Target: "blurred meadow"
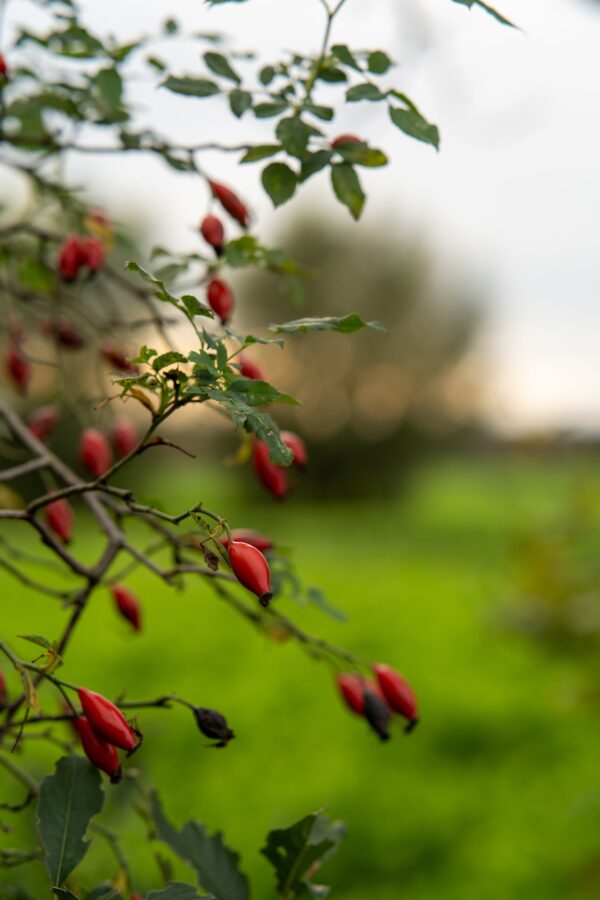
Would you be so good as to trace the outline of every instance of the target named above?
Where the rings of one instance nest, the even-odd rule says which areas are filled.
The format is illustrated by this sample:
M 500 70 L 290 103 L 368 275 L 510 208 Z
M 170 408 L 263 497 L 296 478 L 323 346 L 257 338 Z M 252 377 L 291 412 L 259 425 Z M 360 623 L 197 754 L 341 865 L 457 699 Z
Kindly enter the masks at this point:
M 341 705 L 328 668 L 305 657 L 296 645 L 267 639 L 225 606 L 201 582 L 176 593 L 145 572 L 133 573 L 127 581 L 144 600 L 145 630 L 133 636 L 114 614 L 108 593 L 100 594 L 81 625 L 81 639 L 73 645 L 64 677 L 90 684 L 111 697 L 129 685 L 129 695 L 159 696 L 170 689 L 224 712 L 238 737 L 224 750 L 209 749 L 184 710 L 149 710 L 140 716 L 146 742 L 135 759 L 162 793 L 168 814 L 179 824 L 190 815 L 225 833 L 228 843 L 239 849 L 257 897 L 271 897 L 271 872 L 258 852 L 264 834 L 320 807 L 348 824 L 348 836 L 320 876 L 344 900 L 408 898 L 574 898 L 596 898 L 600 889 L 600 799 L 597 659 L 572 647 L 552 646 L 506 629 L 498 611 L 512 606 L 519 581 L 516 548 L 522 528 L 550 529 L 583 484 L 591 505 L 600 492 L 599 467 L 584 460 L 545 461 L 517 451 L 500 457 L 451 459 L 421 468 L 408 493 L 398 500 L 274 505 L 244 496 L 237 473 L 195 469 L 193 462 L 155 468 L 145 489 L 158 491 L 168 477 L 170 504 L 177 510 L 202 497 L 209 507 L 217 503 L 235 525 L 251 524 L 294 548 L 293 557 L 304 580 L 320 585 L 350 619 L 343 625 L 312 609 L 285 608 L 307 628 L 352 648 L 358 655 L 395 664 L 414 683 L 422 705 L 422 722 L 408 739 L 397 728 L 390 743 L 384 745 Z M 63 616 L 49 598 L 39 597 L 2 575 L 4 633 L 56 633 Z M 153 876 L 143 823 L 129 828 L 113 806 L 111 825 L 124 836 L 137 885 L 151 887 Z M 17 878 L 45 895 L 42 865 L 32 865 Z M 99 873 L 110 852 L 96 843 L 85 869 Z M 73 550 L 85 552 L 94 537 L 79 527 Z M 17 801 L 20 792 L 1 775 L 2 795 Z M 38 775 L 44 774 L 51 760 L 40 750 Z M 600 519 L 591 513 L 591 534 L 597 539 Z M 13 845 L 14 835 L 1 834 L 1 845 Z

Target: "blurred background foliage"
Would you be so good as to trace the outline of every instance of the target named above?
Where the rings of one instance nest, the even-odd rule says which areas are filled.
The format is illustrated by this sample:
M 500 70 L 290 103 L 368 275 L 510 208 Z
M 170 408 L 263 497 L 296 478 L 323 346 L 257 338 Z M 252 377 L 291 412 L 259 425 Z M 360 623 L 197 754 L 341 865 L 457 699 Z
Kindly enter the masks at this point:
M 377 228 L 354 230 L 315 216 L 294 222 L 280 240 L 289 255 L 307 270 L 307 285 L 303 302 L 277 287 L 268 274 L 251 273 L 240 284 L 242 313 L 252 328 L 263 327 L 274 321 L 313 315 L 342 315 L 350 311 L 385 324 L 387 335 L 363 332 L 343 341 L 335 334 L 300 335 L 289 341 L 285 355 L 268 350 L 254 352 L 255 359 L 264 359 L 266 375 L 299 400 L 302 406 L 277 410 L 280 422 L 304 435 L 311 446 L 310 477 L 302 487 L 302 494 L 323 497 L 388 496 L 400 487 L 413 464 L 441 443 L 451 445 L 477 430 L 476 413 L 481 396 L 483 367 L 474 348 L 481 317 L 481 306 L 467 277 L 459 271 L 450 272 L 426 238 L 380 224 Z

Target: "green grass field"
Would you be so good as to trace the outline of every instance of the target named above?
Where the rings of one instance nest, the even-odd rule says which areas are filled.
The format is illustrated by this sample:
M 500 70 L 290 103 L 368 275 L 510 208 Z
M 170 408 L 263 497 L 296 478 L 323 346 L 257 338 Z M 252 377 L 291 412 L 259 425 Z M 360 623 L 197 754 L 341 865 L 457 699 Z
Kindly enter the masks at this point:
M 140 719 L 146 742 L 134 761 L 160 790 L 166 810 L 177 823 L 190 815 L 225 833 L 228 844 L 240 850 L 257 899 L 274 896 L 271 870 L 258 853 L 266 832 L 319 808 L 347 822 L 348 836 L 319 876 L 343 900 L 587 900 L 600 895 L 600 715 L 590 699 L 596 674 L 586 656 L 554 654 L 527 638 L 505 633 L 495 625 L 494 613 L 514 588 L 512 545 L 516 528 L 558 515 L 581 471 L 578 465 L 515 460 L 447 463 L 421 471 L 406 498 L 386 504 L 251 506 L 239 502 L 227 475 L 200 480 L 184 470 L 170 489 L 169 505 L 175 512 L 202 497 L 237 525 L 258 527 L 295 548 L 294 558 L 306 582 L 318 584 L 350 617 L 343 625 L 315 610 L 285 605 L 301 624 L 371 660 L 391 662 L 413 682 L 422 703 L 422 723 L 409 738 L 397 727 L 392 741 L 384 745 L 341 705 L 326 667 L 307 658 L 293 642 L 278 643 L 258 634 L 200 582 L 190 580 L 184 593 L 173 592 L 150 574 L 137 571 L 128 582 L 144 600 L 146 626 L 142 636 L 131 635 L 115 617 L 106 593 L 100 594 L 85 617 L 62 671 L 63 678 L 113 696 L 126 687 L 131 698 L 173 691 L 225 712 L 238 737 L 224 750 L 208 749 L 185 710 L 147 711 Z M 14 639 L 17 633 L 58 634 L 64 614 L 52 600 L 34 595 L 2 574 L 2 632 L 24 656 L 28 646 Z M 160 886 L 141 823 L 121 820 L 118 796 L 125 786 L 116 789 L 110 824 L 123 831 L 138 891 Z M 29 883 L 36 899 L 48 896 L 43 868 L 0 872 L 0 880 Z M 107 849 L 93 847 L 85 864 L 90 877 L 113 870 Z M 49 756 L 33 743 L 19 761 L 30 757 L 38 777 L 49 767 Z M 600 470 L 587 468 L 589 490 L 600 497 Z M 1 793 L 15 800 L 20 794 L 0 772 Z M 16 836 L 1 833 L 0 846 L 15 846 Z M 87 552 L 88 531 L 75 543 Z

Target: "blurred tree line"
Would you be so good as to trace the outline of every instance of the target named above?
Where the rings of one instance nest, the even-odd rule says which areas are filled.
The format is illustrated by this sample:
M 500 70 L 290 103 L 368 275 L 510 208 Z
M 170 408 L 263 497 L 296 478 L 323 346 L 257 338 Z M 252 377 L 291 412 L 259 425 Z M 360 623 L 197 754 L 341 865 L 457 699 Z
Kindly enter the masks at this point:
M 427 243 L 387 227 L 359 233 L 331 226 L 324 218 L 296 221 L 282 242 L 288 254 L 308 269 L 309 277 L 304 304 L 274 289 L 272 278 L 266 273 L 246 277 L 239 290 L 240 301 L 254 330 L 281 318 L 296 318 L 316 314 L 341 315 L 349 310 L 383 323 L 390 333 L 364 332 L 342 341 L 337 334 L 316 334 L 289 342 L 285 360 L 272 348 L 252 349 L 252 356 L 264 366 L 266 377 L 294 395 L 303 405 L 277 409 L 278 421 L 304 435 L 311 448 L 311 476 L 300 490 L 321 496 L 386 496 L 398 489 L 415 463 L 433 450 L 451 446 L 476 428 L 476 411 L 482 372 L 473 347 L 481 320 L 471 285 L 448 272 Z

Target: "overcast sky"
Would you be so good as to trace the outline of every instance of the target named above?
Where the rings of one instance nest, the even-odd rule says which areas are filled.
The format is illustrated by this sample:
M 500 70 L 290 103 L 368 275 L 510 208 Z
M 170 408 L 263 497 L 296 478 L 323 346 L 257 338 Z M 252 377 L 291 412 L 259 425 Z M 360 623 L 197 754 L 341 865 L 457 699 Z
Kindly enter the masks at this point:
M 363 220 L 366 224 L 426 232 L 442 254 L 468 270 L 486 287 L 488 319 L 482 344 L 490 364 L 489 416 L 500 428 L 514 430 L 554 426 L 600 428 L 600 267 L 598 263 L 600 192 L 600 3 L 589 0 L 497 0 L 498 8 L 522 27 L 521 33 L 501 26 L 483 12 L 443 0 L 348 0 L 336 23 L 333 39 L 357 47 L 386 49 L 399 64 L 386 81 L 409 94 L 442 131 L 441 153 L 403 137 L 386 119 L 384 108 L 367 102 L 350 106 L 333 129 L 357 131 L 388 151 L 392 166 L 365 175 L 368 203 Z M 120 0 L 82 0 L 89 23 L 126 37 L 152 30 L 169 15 L 198 30 L 225 31 L 236 49 L 255 48 L 268 62 L 278 58 L 281 48 L 315 51 L 323 27 L 323 11 L 318 0 L 256 0 L 209 9 L 199 0 Z M 187 242 L 205 202 L 202 189 L 157 163 L 136 156 L 123 163 L 103 159 L 93 165 L 99 194 L 123 213 L 138 203 L 154 229 L 152 238 L 173 246 Z M 188 141 L 202 141 L 218 135 L 225 143 L 266 138 L 273 123 L 233 122 L 218 100 L 192 101 L 157 91 L 150 95 L 140 88 L 139 102 L 152 108 L 150 117 L 164 132 Z M 273 240 L 289 218 L 285 207 L 274 214 L 258 183 L 259 167 L 236 168 L 233 160 L 210 155 L 205 162 L 210 171 L 242 188 Z M 335 223 L 346 223 L 347 213 L 331 199 L 325 180 L 317 178 L 302 191 L 302 203 L 323 209 Z M 179 74 L 198 74 L 198 52 L 190 48 L 175 59 Z M 72 168 L 88 180 L 90 160 L 77 161 Z M 23 11 L 25 3 L 13 2 L 8 9 Z

